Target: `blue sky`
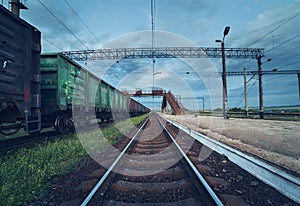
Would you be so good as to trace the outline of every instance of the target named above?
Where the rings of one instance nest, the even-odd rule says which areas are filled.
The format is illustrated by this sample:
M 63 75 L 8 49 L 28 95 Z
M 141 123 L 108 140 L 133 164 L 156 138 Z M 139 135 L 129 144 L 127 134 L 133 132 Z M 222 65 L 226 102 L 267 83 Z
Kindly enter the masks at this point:
M 162 32 L 168 32 L 170 36 L 176 35 L 189 41 L 193 45 L 203 47 L 221 47 L 215 40 L 222 38 L 225 26 L 232 27 L 225 39 L 225 46 L 235 48 L 265 48 L 265 56 L 263 60 L 263 70 L 298 70 L 300 65 L 300 0 L 234 0 L 230 1 L 212 0 L 155 0 L 155 30 Z M 24 2 L 30 10 L 21 11 L 21 17 L 37 27 L 42 33 L 42 52 L 73 50 L 94 49 L 113 47 L 132 46 L 139 47 L 151 44 L 151 36 L 141 42 L 130 38 L 135 33 L 151 29 L 151 0 L 89 0 L 85 1 L 75 0 L 28 0 Z M 208 81 L 202 79 L 185 60 L 175 59 L 157 59 L 155 65 L 155 86 L 161 87 L 167 90 L 172 90 L 174 94 L 181 97 L 184 104 L 190 108 L 193 103 L 202 107 L 202 100 L 184 100 L 184 98 L 192 96 L 205 97 L 206 108 L 211 108 L 212 96 L 219 95 L 207 87 Z M 120 60 L 118 64 L 111 61 L 104 61 L 84 62 L 85 67 L 120 89 L 150 88 L 153 83 L 152 61 L 141 60 Z M 278 105 L 299 105 L 297 74 L 292 75 L 263 75 L 264 102 L 265 106 Z M 243 76 L 228 77 L 228 95 L 229 107 L 243 107 Z M 257 63 L 255 59 L 246 60 L 226 59 L 227 71 L 243 71 L 244 66 L 249 70 L 257 70 Z M 257 75 L 248 82 L 250 106 L 258 106 L 258 79 Z M 175 46 L 181 45 L 175 38 L 171 41 L 163 35 L 156 35 L 156 46 L 170 45 Z M 221 71 L 221 59 L 210 59 L 211 64 L 215 67 L 210 71 Z M 221 97 L 219 100 L 214 100 L 213 107 L 222 107 Z M 265 61 L 269 58 L 273 59 L 269 62 Z M 86 25 L 79 20 L 78 15 Z M 185 71 L 191 71 L 188 76 Z M 153 101 L 148 99 L 143 101 Z

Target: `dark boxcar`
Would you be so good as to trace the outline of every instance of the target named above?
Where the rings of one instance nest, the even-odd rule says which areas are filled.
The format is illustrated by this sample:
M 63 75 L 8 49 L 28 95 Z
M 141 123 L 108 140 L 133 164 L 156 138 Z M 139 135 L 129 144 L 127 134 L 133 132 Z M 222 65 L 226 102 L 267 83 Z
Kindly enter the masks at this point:
M 150 110 L 146 107 L 140 103 L 133 99 L 129 98 L 128 99 L 128 103 L 127 103 L 128 105 L 127 110 L 129 113 L 131 117 L 136 116 L 149 112 Z
M 25 130 L 28 132 L 37 132 L 41 130 L 40 107 L 40 72 L 39 68 L 41 47 L 40 42 L 40 32 L 35 28 L 0 5 L 0 86 L 0 119 L 1 133 L 5 133 L 6 128 L 4 124 L 10 121 L 10 128 L 16 128 L 16 125 L 11 125 L 17 121 L 19 126 L 26 125 Z

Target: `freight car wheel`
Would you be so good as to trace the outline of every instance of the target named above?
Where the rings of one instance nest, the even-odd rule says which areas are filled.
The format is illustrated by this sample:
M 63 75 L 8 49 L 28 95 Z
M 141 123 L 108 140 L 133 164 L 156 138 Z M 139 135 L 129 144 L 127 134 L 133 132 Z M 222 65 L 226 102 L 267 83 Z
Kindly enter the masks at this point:
M 74 124 L 72 118 L 67 115 L 63 115 L 58 117 L 57 118 L 55 122 L 55 126 L 56 130 L 62 134 L 66 134 L 70 132 L 74 129 Z

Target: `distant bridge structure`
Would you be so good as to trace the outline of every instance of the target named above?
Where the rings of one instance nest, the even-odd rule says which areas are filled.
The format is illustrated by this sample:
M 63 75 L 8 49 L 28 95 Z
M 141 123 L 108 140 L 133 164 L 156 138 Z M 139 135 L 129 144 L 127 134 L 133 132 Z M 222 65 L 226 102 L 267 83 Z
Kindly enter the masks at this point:
M 123 91 L 124 94 L 130 96 L 138 97 L 149 96 L 162 96 L 163 98 L 162 104 L 161 107 L 161 111 L 163 112 L 165 111 L 167 107 L 167 102 L 170 105 L 175 115 L 180 115 L 184 114 L 184 108 L 180 101 L 171 93 L 171 91 L 166 92 L 165 90 L 161 89 L 152 89 L 152 91 L 144 91 L 140 89 L 139 89 L 134 92 L 127 91 Z

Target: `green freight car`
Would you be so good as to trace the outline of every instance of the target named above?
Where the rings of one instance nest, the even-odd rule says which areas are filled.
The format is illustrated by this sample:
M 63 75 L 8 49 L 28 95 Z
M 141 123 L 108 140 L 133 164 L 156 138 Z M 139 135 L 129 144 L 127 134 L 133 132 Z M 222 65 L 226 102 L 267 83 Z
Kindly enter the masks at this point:
M 42 122 L 44 127 L 48 127 L 54 125 L 59 132 L 63 133 L 67 133 L 73 128 L 74 124 L 72 116 L 72 109 L 75 109 L 83 114 L 80 118 L 87 119 L 93 114 L 102 121 L 112 119 L 112 113 L 122 117 L 127 111 L 127 97 L 122 93 L 81 66 L 63 55 L 55 53 L 41 55 L 41 62 L 40 66 L 41 74 L 42 115 Z

